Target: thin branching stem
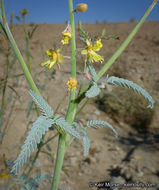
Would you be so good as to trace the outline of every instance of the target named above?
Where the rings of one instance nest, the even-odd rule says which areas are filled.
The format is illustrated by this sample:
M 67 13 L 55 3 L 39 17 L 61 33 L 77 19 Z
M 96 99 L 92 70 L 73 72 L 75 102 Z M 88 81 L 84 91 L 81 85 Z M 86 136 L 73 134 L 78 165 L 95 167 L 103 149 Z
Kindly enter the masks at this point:
M 64 158 L 65 148 L 69 139 L 69 135 L 65 133 L 59 135 L 59 139 L 57 153 L 55 168 L 54 173 L 51 189 L 52 190 L 57 190 L 60 177 L 60 173 L 62 168 L 63 160 Z M 73 4 L 72 0 L 68 0 L 69 10 L 70 20 L 72 35 L 71 43 L 72 47 L 72 77 L 75 78 L 76 78 L 76 50 L 75 33 L 74 15 L 73 12 Z M 76 105 L 74 101 L 75 99 L 75 90 L 71 90 L 70 94 L 68 110 L 67 111 L 66 117 L 66 121 L 71 124 L 73 121 L 75 116 L 76 110 Z
M 147 10 L 146 11 L 145 13 L 133 30 L 132 30 L 128 36 L 125 40 L 113 55 L 105 64 L 98 73 L 97 76 L 98 76 L 98 80 L 103 76 L 112 65 L 115 61 L 125 49 L 130 42 L 133 38 L 142 25 L 146 19 L 147 17 L 150 13 L 155 5 L 156 5 L 157 1 L 154 0 Z M 85 97 L 85 94 L 89 88 L 91 84 L 89 85 L 88 85 L 78 97 L 76 100 L 76 103 L 80 103 Z

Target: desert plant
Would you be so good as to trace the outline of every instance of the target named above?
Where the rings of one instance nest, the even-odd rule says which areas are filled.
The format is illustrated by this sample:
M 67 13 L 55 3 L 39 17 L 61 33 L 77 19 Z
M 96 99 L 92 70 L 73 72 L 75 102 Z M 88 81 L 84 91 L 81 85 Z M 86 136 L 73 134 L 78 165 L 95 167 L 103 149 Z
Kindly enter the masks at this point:
M 104 63 L 104 57 L 96 53 L 103 47 L 103 45 L 100 37 L 91 39 L 82 28 L 80 36 L 85 45 L 81 53 L 85 58 L 83 77 L 87 78 L 89 83 L 86 88 L 84 85 L 85 80 L 83 80 L 78 93 L 76 94 L 77 89 L 76 70 L 76 49 L 75 30 L 74 15 L 77 12 L 84 12 L 89 7 L 85 4 L 81 4 L 77 5 L 76 9 L 73 9 L 73 5 L 72 0 L 68 0 L 70 20 L 70 22 L 62 34 L 61 47 L 57 49 L 52 49 L 46 50 L 49 60 L 41 62 L 41 65 L 51 69 L 56 63 L 59 68 L 64 61 L 64 57 L 62 54 L 63 47 L 67 45 L 71 38 L 72 52 L 72 63 L 71 76 L 67 83 L 70 94 L 69 104 L 65 118 L 57 114 L 55 114 L 53 110 L 42 97 L 33 79 L 29 70 L 26 65 L 13 37 L 8 26 L 5 15 L 3 0 L 1 0 L 0 22 L 2 28 L 11 44 L 31 89 L 29 92 L 33 99 L 40 109 L 42 113 L 33 124 L 32 128 L 22 147 L 21 151 L 13 166 L 11 171 L 13 174 L 17 174 L 30 156 L 31 153 L 37 148 L 37 144 L 40 143 L 43 136 L 52 127 L 57 130 L 59 137 L 56 160 L 51 189 L 53 190 L 57 190 L 65 152 L 75 138 L 83 140 L 84 148 L 84 156 L 88 155 L 90 142 L 86 132 L 91 127 L 99 128 L 100 127 L 108 127 L 117 137 L 117 133 L 111 125 L 105 121 L 95 120 L 88 121 L 85 127 L 76 122 L 76 116 L 84 107 L 90 98 L 97 96 L 101 92 L 100 87 L 97 82 L 111 66 L 123 51 L 132 39 L 143 23 L 150 12 L 157 2 L 158 1 L 154 0 L 141 19 L 120 47 L 101 69 L 97 74 L 93 66 L 93 62 L 97 62 Z M 137 85 L 127 80 L 111 77 L 107 79 L 107 84 L 124 86 L 130 88 L 131 88 L 140 94 L 149 101 L 150 106 L 148 107 L 152 108 L 154 103 L 153 99 L 147 92 Z M 76 106 L 84 99 L 87 101 L 78 110 Z

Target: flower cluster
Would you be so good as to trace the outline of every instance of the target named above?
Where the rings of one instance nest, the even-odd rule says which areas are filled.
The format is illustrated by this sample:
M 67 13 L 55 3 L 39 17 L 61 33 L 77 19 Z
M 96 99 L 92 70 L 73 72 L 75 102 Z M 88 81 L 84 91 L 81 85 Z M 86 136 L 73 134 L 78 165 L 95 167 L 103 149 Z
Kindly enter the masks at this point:
M 71 88 L 72 90 L 76 90 L 77 88 L 77 80 L 74 78 L 70 78 L 70 79 L 67 83 L 68 89 L 70 92 Z
M 104 59 L 103 57 L 96 53 L 97 52 L 103 47 L 103 45 L 101 41 L 101 39 L 99 39 L 92 41 L 88 35 L 85 39 L 86 46 L 81 52 L 82 55 L 85 55 L 85 61 L 86 65 L 88 62 L 91 63 L 98 62 L 103 63 Z M 59 63 L 63 63 L 64 62 L 63 57 L 65 57 L 61 54 L 62 48 L 58 48 L 57 50 L 51 50 L 53 49 L 46 50 L 46 54 L 49 58 L 49 60 L 41 62 L 41 66 L 44 66 L 50 69 L 56 64 L 60 70 L 60 66 Z M 70 25 L 68 24 L 64 31 L 62 33 L 62 38 L 61 42 L 62 46 L 65 45 L 69 44 L 69 41 L 72 37 L 72 33 Z M 76 90 L 77 88 L 77 80 L 74 78 L 70 78 L 67 83 L 68 88 L 69 92 L 71 90 Z M 87 4 L 78 4 L 73 12 L 84 12 L 86 11 L 88 7 Z M 89 80 L 91 80 L 91 77 L 89 73 L 84 73 L 83 76 Z
M 54 66 L 55 62 L 58 66 L 60 70 L 60 66 L 59 63 L 63 63 L 64 62 L 63 57 L 60 53 L 61 48 L 60 50 L 60 48 L 56 50 L 48 49 L 50 50 L 46 50 L 46 54 L 48 55 L 50 59 L 41 63 L 41 66 L 45 66 L 49 69 L 50 69 Z
M 59 63 L 63 63 L 64 62 L 63 57 L 60 52 L 62 49 L 63 48 L 59 48 L 56 50 L 51 50 L 53 49 L 46 50 L 46 55 L 48 55 L 50 59 L 46 61 L 44 61 L 39 65 L 47 67 L 49 69 L 50 69 L 54 66 L 55 62 L 60 70 L 60 66 Z M 62 38 L 61 43 L 64 45 L 69 43 L 69 41 L 72 37 L 71 29 L 69 23 L 68 26 L 66 28 L 62 33 Z
M 87 46 L 83 51 L 82 49 L 81 54 L 86 55 L 86 59 L 85 60 L 86 62 L 90 59 L 92 63 L 95 62 L 99 62 L 103 63 L 104 59 L 104 58 L 96 53 L 96 51 L 99 51 L 102 47 L 103 46 L 101 42 L 101 40 L 97 40 L 95 44 L 93 46 L 91 42 L 91 41 L 87 39 L 86 42 Z

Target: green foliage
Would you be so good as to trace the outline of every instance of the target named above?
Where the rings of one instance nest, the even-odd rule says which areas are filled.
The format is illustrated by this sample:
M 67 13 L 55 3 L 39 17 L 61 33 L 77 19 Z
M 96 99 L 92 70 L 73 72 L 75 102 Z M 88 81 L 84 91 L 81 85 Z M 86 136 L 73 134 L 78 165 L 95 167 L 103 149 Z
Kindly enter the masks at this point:
M 151 108 L 152 110 L 154 103 L 154 101 L 150 95 L 142 88 L 138 85 L 130 81 L 126 80 L 125 79 L 112 76 L 113 77 L 109 77 L 107 81 L 108 84 L 111 85 L 115 85 L 124 87 L 133 89 L 135 91 L 139 94 L 143 96 L 143 97 L 149 101 L 148 109 L 149 108 Z
M 64 118 L 60 117 L 55 120 L 55 123 L 58 127 L 59 125 L 61 129 L 69 133 L 73 136 L 79 139 L 80 139 L 80 135 L 78 131 L 76 130 L 67 122 L 66 121 Z
M 53 112 L 52 108 L 48 105 L 46 101 L 31 90 L 29 92 L 32 97 L 34 101 L 39 107 L 44 115 L 48 117 L 49 117 L 53 116 Z
M 117 36 L 111 35 L 107 36 L 103 36 L 104 39 L 108 40 L 109 39 L 119 40 L 121 39 Z
M 16 174 L 20 171 L 21 167 L 25 164 L 28 158 L 30 157 L 30 153 L 34 151 L 37 147 L 37 144 L 41 142 L 40 141 L 42 137 L 42 135 L 44 135 L 52 125 L 53 123 L 54 125 L 55 121 L 56 120 L 50 119 L 44 116 L 40 116 L 33 124 L 33 126 L 28 136 L 25 141 L 21 151 L 18 157 L 14 163 L 14 167 L 13 165 L 11 172 L 15 174 Z
M 72 124 L 77 131 L 79 132 L 83 139 L 84 153 L 83 155 L 86 156 L 88 155 L 90 146 L 90 141 L 85 131 L 82 131 L 79 127 L 77 123 L 78 122 L 73 122 L 73 124 Z
M 31 101 L 33 100 L 29 101 L 28 106 L 26 110 L 26 117 L 28 118 L 31 112 L 33 105 L 33 101 Z
M 83 135 L 83 139 L 84 151 L 84 156 L 87 156 L 89 152 L 90 144 L 90 139 L 85 135 L 84 137 Z
M 97 97 L 95 101 L 98 106 L 98 108 L 108 114 L 113 120 L 118 122 L 120 121 L 124 122 L 128 125 L 129 125 L 135 129 L 139 132 L 146 132 L 152 120 L 154 113 L 154 109 L 147 109 L 146 104 L 148 103 L 147 102 L 143 97 L 136 93 L 132 93 L 129 89 L 124 89 L 124 90 L 119 86 L 120 87 L 113 88 L 113 89 L 112 93 L 108 93 L 104 90 L 103 89 L 98 97 Z
M 100 93 L 100 90 L 95 82 L 93 82 L 93 84 L 90 89 L 86 92 L 85 96 L 89 98 L 92 98 L 96 96 Z
M 101 33 L 101 37 L 104 37 L 106 32 L 106 30 L 104 28 Z
M 15 17 L 17 21 L 21 22 L 21 18 L 20 17 L 16 15 Z
M 96 82 L 97 82 L 98 78 L 95 70 L 92 64 L 89 63 L 88 65 L 89 71 L 93 81 Z
M 31 29 L 33 30 L 28 31 L 28 35 L 29 39 L 32 39 L 34 33 L 38 27 L 38 25 L 36 25 Z
M 46 179 L 48 178 L 52 178 L 54 176 L 50 174 L 41 174 L 35 177 L 26 184 L 25 183 L 24 187 L 23 187 L 19 190 L 38 190 L 39 185 Z
M 117 138 L 118 135 L 116 131 L 115 130 L 113 127 L 111 127 L 113 126 L 108 123 L 104 121 L 96 120 L 91 120 L 87 122 L 87 126 L 88 128 L 92 127 L 97 128 L 102 127 L 106 127 L 110 129 L 114 134 Z
M 0 20 L 0 34 L 1 34 L 8 39 L 8 36 L 5 30 L 2 22 Z
M 81 21 L 79 21 L 78 26 L 79 35 L 81 40 L 85 43 L 86 43 L 86 39 L 89 39 L 89 37 L 88 33 L 83 30 Z

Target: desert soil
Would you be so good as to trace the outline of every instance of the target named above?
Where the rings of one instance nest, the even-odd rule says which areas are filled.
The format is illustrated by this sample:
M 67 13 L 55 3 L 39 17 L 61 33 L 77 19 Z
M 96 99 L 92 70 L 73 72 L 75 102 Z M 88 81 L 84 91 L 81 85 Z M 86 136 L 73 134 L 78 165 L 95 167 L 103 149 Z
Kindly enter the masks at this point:
M 78 189 L 90 190 L 94 190 L 98 187 L 89 187 L 89 182 L 93 182 L 109 181 L 115 184 L 138 184 L 140 183 L 140 187 L 119 187 L 122 189 L 151 189 L 155 190 L 159 189 L 159 118 L 158 114 L 159 108 L 158 100 L 159 94 L 159 37 L 158 33 L 159 29 L 159 22 L 154 22 L 150 21 L 145 23 L 121 56 L 115 62 L 111 70 L 102 77 L 106 78 L 107 74 L 122 77 L 137 83 L 149 92 L 155 100 L 155 112 L 147 133 L 138 132 L 122 120 L 114 121 L 107 114 L 100 110 L 93 100 L 89 102 L 87 107 L 80 113 L 77 119 L 84 124 L 91 119 L 100 119 L 108 122 L 113 125 L 120 137 L 116 138 L 107 128 L 93 129 L 88 130 L 88 135 L 91 141 L 90 154 L 86 157 L 83 156 L 83 150 L 82 141 L 76 140 L 72 143 L 65 156 L 60 182 L 59 189 L 80 190 Z M 70 76 L 71 60 L 71 51 L 70 44 L 65 51 L 65 60 L 60 70 L 55 66 L 55 71 L 48 71 L 38 65 L 48 57 L 45 54 L 45 50 L 60 45 L 61 33 L 65 29 L 65 24 L 38 24 L 38 27 L 30 45 L 32 55 L 31 64 L 32 72 L 39 86 L 45 84 L 45 90 L 40 89 L 43 95 L 50 105 L 55 110 L 61 100 L 63 100 L 62 105 L 57 112 L 62 115 L 66 113 L 68 101 L 68 95 L 66 83 Z M 15 160 L 18 154 L 26 136 L 26 130 L 31 128 L 31 124 L 28 124 L 29 121 L 34 122 L 37 117 L 33 110 L 27 119 L 26 115 L 26 111 L 31 98 L 28 93 L 29 87 L 24 76 L 20 75 L 22 71 L 17 61 L 10 71 L 6 93 L 5 109 L 5 113 L 3 118 L 2 129 L 6 128 L 2 144 L 0 146 L 0 168 L 1 174 L 5 169 L 3 158 Z M 103 47 L 99 53 L 104 56 L 105 62 L 113 54 L 136 24 L 135 22 L 124 23 L 108 23 L 86 24 L 82 27 L 93 36 L 99 36 L 102 30 L 106 28 L 106 34 L 119 36 L 121 40 L 103 40 Z M 57 138 L 49 143 L 51 149 L 43 147 L 35 166 L 32 176 L 41 173 L 52 173 L 55 163 L 57 142 Z M 22 27 L 19 25 L 15 25 L 12 30 L 15 39 L 21 50 L 25 50 L 25 39 Z M 81 50 L 84 46 L 77 36 L 77 70 L 82 71 L 84 60 L 80 53 Z M 0 65 L 1 63 L 0 76 L 2 82 L 5 76 L 6 62 L 5 57 L 1 54 Z M 12 186 L 12 179 L 2 179 L 0 189 L 5 189 L 7 182 Z M 50 180 L 41 184 L 40 189 L 49 189 Z M 48 131 L 46 138 L 51 137 L 56 131 Z M 100 64 L 93 64 L 98 71 L 103 66 Z M 78 81 L 82 80 L 82 75 L 78 75 Z M 33 24 L 26 27 L 30 30 Z M 30 156 L 33 159 L 35 152 Z M 14 75 L 19 75 L 16 79 Z M 6 47 L 5 43 L 1 44 Z M 146 185 L 142 188 L 141 185 Z

